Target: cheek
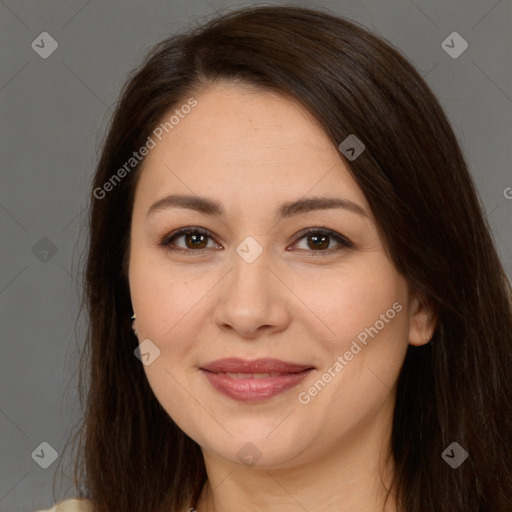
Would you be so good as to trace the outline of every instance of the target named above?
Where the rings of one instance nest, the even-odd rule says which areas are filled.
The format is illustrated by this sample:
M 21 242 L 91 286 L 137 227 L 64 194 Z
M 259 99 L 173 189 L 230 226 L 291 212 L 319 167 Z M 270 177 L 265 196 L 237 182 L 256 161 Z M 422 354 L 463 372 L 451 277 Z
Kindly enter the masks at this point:
M 306 319 L 310 318 L 309 327 L 315 329 L 317 338 L 332 356 L 342 353 L 349 349 L 352 341 L 358 338 L 364 343 L 366 333 L 367 338 L 371 340 L 368 330 L 375 335 L 375 329 L 381 334 L 401 333 L 402 338 L 407 331 L 406 310 L 407 289 L 404 280 L 384 257 L 380 256 L 349 267 L 326 274 L 322 279 L 301 277 L 300 294 L 308 308 Z
M 198 272 L 184 266 L 167 264 L 162 257 L 155 258 L 149 250 L 145 254 L 142 250 L 140 254 L 135 254 L 130 267 L 130 291 L 134 309 L 137 313 L 138 329 L 142 336 L 151 338 L 164 350 L 173 344 L 178 344 L 184 337 L 189 338 L 200 322 L 194 322 L 194 316 L 197 316 L 202 300 L 215 283 L 213 273 L 206 271 Z
M 200 417 L 203 411 L 196 407 L 196 403 L 191 397 L 188 383 L 196 361 L 194 357 L 202 321 L 197 317 L 205 295 L 214 284 L 207 273 L 192 275 L 175 267 L 157 262 L 152 258 L 136 255 L 130 270 L 130 290 L 134 308 L 137 313 L 137 326 L 140 341 L 150 339 L 160 350 L 159 356 L 149 365 L 144 365 L 144 372 L 156 398 L 170 417 L 185 431 L 194 432 L 196 428 L 193 417 Z
M 360 418 L 367 411 L 376 409 L 394 385 L 407 350 L 408 323 L 407 283 L 387 260 L 379 256 L 368 262 L 352 266 L 350 271 L 341 271 L 334 273 L 319 286 L 310 285 L 303 290 L 304 297 L 308 297 L 308 304 L 318 315 L 322 321 L 309 322 L 309 326 L 319 326 L 314 333 L 310 332 L 324 349 L 321 358 L 322 368 L 317 377 L 328 385 L 312 383 L 314 388 L 300 390 L 315 396 L 320 411 L 330 409 L 333 403 L 343 404 L 345 414 L 349 412 Z M 338 421 L 342 419 L 338 414 L 334 414 Z
M 324 349 L 321 360 L 322 366 L 315 380 L 300 388 L 300 402 L 313 411 L 315 416 L 329 431 L 338 432 L 340 428 L 356 428 L 374 414 L 388 401 L 403 362 L 407 348 L 408 321 L 407 290 L 405 282 L 391 266 L 384 263 L 370 268 L 362 268 L 357 272 L 340 274 L 325 287 L 323 295 L 311 287 L 303 293 L 315 301 L 311 309 L 321 312 L 322 323 L 315 321 L 315 325 L 323 325 L 314 334 Z

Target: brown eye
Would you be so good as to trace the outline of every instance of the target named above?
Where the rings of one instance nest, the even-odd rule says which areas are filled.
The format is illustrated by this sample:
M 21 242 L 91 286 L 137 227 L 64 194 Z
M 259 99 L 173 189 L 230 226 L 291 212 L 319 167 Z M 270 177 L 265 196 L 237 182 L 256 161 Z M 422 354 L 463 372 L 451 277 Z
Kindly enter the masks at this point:
M 330 244 L 330 236 L 328 235 L 309 235 L 305 238 L 307 238 L 308 242 L 311 242 L 310 248 L 315 248 L 312 250 L 321 249 L 327 249 Z
M 183 235 L 187 248 L 197 248 L 201 249 L 206 248 L 207 244 L 207 235 L 200 234 L 196 233 L 188 233 Z
M 185 251 L 203 250 L 208 248 L 208 239 L 212 237 L 212 234 L 208 231 L 201 228 L 185 228 L 187 229 L 182 229 L 165 236 L 159 243 L 160 246 L 170 250 Z M 183 237 L 184 245 L 178 245 L 174 242 Z
M 327 229 L 309 228 L 307 230 L 303 231 L 299 234 L 299 240 L 306 239 L 307 247 L 305 250 L 311 252 L 331 252 L 343 249 L 353 247 L 352 243 L 347 239 L 341 235 L 333 231 Z M 338 248 L 329 248 L 332 239 L 338 243 Z
M 212 240 L 212 233 L 202 228 L 184 228 L 166 235 L 158 244 L 167 250 L 183 252 L 198 252 L 210 248 L 222 248 Z M 353 247 L 353 244 L 347 239 L 334 231 L 323 228 L 309 228 L 299 233 L 298 240 L 306 239 L 307 246 L 304 250 L 310 253 L 330 253 L 347 248 Z M 337 243 L 338 247 L 329 247 L 333 240 Z M 176 243 L 178 239 L 183 239 L 182 245 Z M 208 246 L 209 239 L 213 241 L 213 246 Z

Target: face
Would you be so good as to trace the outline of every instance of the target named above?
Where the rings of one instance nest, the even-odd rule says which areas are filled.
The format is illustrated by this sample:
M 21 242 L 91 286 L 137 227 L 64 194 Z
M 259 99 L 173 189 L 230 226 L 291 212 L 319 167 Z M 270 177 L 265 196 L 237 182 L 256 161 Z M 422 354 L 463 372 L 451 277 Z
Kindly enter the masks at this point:
M 362 432 L 389 426 L 394 402 L 394 386 L 409 343 L 420 344 L 425 335 L 425 323 L 406 283 L 388 259 L 368 203 L 339 154 L 318 123 L 297 103 L 281 96 L 232 84 L 218 84 L 195 96 L 198 104 L 160 140 L 145 159 L 136 191 L 132 217 L 129 280 L 139 342 L 152 354 L 143 368 L 156 397 L 175 423 L 206 451 L 238 464 L 252 458 L 265 468 L 287 467 L 320 457 L 347 446 Z M 210 204 L 169 198 L 173 196 L 197 196 L 217 204 Z M 226 358 L 240 361 L 212 364 Z

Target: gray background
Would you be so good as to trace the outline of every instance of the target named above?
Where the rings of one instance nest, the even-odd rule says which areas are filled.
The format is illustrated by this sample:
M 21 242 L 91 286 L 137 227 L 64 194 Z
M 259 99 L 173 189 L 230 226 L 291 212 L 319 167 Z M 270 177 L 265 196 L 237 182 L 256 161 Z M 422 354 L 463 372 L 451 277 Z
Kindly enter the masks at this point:
M 0 322 L 1 330 L 0 389 L 0 511 L 28 511 L 53 505 L 51 482 L 58 460 L 44 470 L 30 456 L 43 441 L 48 443 L 61 455 L 69 430 L 80 417 L 76 393 L 76 370 L 78 347 L 83 341 L 85 322 L 80 318 L 74 331 L 80 298 L 80 286 L 77 282 L 86 235 L 84 206 L 100 143 L 120 88 L 127 75 L 154 43 L 219 9 L 258 3 L 204 0 L 155 1 L 0 1 L 1 74 L 0 79 L 1 132 L 0 243 Z M 344 1 L 299 2 L 308 6 L 323 6 L 359 22 L 398 47 L 425 78 L 439 98 L 451 122 L 469 164 L 508 275 L 512 275 L 511 199 L 507 199 L 506 187 L 512 187 L 511 162 L 511 45 L 512 5 L 510 0 L 372 0 Z M 40 57 L 30 45 L 43 32 L 48 32 L 58 43 L 58 48 L 47 60 Z M 440 45 L 455 30 L 469 43 L 468 49 L 454 60 Z M 67 479 L 61 484 L 57 500 L 75 495 Z

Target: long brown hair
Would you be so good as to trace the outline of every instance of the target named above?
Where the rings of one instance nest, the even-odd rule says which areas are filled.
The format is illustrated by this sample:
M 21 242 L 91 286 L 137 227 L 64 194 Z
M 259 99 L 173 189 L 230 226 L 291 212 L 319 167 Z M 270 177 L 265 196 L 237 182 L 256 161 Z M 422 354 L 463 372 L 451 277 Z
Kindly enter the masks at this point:
M 366 149 L 356 160 L 345 162 L 369 203 L 394 265 L 411 287 L 434 306 L 439 321 L 432 341 L 423 347 L 409 347 L 398 381 L 391 445 L 395 466 L 394 484 L 400 512 L 444 511 L 501 512 L 512 511 L 512 376 L 512 313 L 510 285 L 503 270 L 461 149 L 436 97 L 419 74 L 396 49 L 357 24 L 322 11 L 289 6 L 271 7 L 263 6 L 231 12 L 159 43 L 126 83 L 105 140 L 91 190 L 90 234 L 85 281 L 85 303 L 90 320 L 88 338 L 81 358 L 80 391 L 84 419 L 73 441 L 78 442 L 74 476 L 77 488 L 103 512 L 175 512 L 194 503 L 207 477 L 200 447 L 178 428 L 158 402 L 133 351 L 138 343 L 130 328 L 131 304 L 126 270 L 132 207 L 139 163 L 99 199 L 98 192 L 144 143 L 165 114 L 216 81 L 235 80 L 295 98 L 317 118 L 336 147 L 351 133 L 363 141 Z M 441 454 L 454 440 L 468 452 L 469 458 L 455 470 L 442 459 Z

